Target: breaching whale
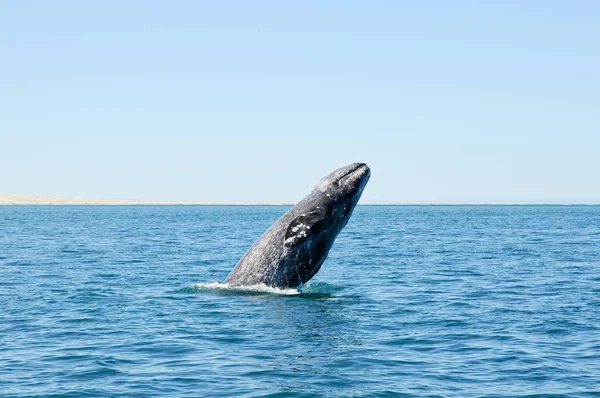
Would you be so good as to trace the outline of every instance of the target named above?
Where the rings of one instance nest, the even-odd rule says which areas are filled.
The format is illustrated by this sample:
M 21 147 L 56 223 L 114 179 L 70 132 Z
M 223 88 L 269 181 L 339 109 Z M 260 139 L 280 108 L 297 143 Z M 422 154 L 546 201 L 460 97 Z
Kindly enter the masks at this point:
M 347 223 L 370 177 L 370 170 L 365 163 L 354 163 L 336 170 L 320 180 L 310 193 L 280 218 L 257 240 L 235 266 L 224 282 L 232 286 L 248 286 L 260 284 L 278 288 L 299 288 L 308 281 L 317 273 L 327 256 L 337 236 Z

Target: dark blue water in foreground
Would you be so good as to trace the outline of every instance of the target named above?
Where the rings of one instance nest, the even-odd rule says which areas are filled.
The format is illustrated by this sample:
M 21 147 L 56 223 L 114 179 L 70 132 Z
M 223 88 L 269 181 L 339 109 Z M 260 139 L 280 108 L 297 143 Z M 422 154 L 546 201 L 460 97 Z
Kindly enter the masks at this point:
M 205 284 L 222 281 L 245 250 L 288 207 L 236 206 L 66 206 L 0 206 L 0 396 L 147 397 L 159 396 L 384 397 L 402 396 L 487 397 L 532 396 L 574 397 L 600 396 L 600 206 L 359 206 L 318 275 L 298 295 L 228 291 Z

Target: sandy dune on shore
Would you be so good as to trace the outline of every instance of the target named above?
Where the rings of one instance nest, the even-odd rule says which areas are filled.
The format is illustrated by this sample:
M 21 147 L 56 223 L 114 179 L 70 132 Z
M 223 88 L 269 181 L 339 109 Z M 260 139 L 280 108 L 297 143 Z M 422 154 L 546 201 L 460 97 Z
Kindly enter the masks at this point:
M 273 205 L 286 203 L 270 203 L 248 202 L 211 202 L 189 201 L 154 201 L 134 199 L 99 199 L 93 198 L 71 197 L 49 196 L 40 196 L 16 194 L 0 194 L 0 205 L 162 205 L 185 204 L 189 205 L 198 204 L 268 204 Z

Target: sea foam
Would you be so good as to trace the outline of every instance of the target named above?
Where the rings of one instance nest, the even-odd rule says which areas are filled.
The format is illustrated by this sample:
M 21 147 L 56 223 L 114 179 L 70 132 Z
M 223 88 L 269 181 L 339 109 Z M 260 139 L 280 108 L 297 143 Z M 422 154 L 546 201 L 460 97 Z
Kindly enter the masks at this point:
M 233 286 L 226 283 L 214 282 L 209 283 L 199 283 L 192 285 L 193 289 L 197 291 L 212 290 L 227 291 L 245 293 L 243 292 L 260 293 L 266 293 L 284 295 L 296 295 L 301 294 L 300 290 L 290 288 L 282 289 L 268 286 L 263 284 L 259 284 L 247 286 Z

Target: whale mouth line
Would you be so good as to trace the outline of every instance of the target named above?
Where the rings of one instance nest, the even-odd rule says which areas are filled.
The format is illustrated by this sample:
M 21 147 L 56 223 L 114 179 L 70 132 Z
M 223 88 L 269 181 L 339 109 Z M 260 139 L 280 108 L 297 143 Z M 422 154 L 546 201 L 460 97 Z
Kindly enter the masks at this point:
M 342 182 L 344 181 L 351 176 L 360 171 L 363 171 L 365 175 L 366 174 L 369 173 L 369 169 L 367 165 L 364 163 L 358 163 L 353 167 L 338 178 L 337 182 L 336 182 L 338 186 L 342 186 Z
M 339 177 L 338 181 L 342 180 L 343 179 L 357 171 L 362 168 L 368 168 L 365 163 L 358 163 L 356 165 Z

